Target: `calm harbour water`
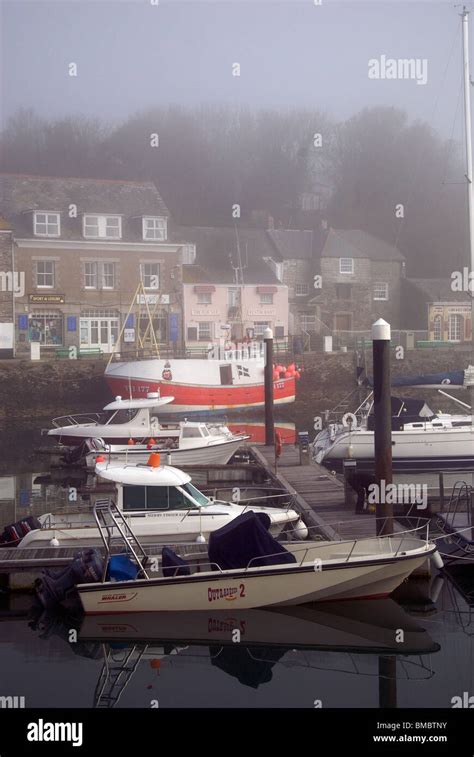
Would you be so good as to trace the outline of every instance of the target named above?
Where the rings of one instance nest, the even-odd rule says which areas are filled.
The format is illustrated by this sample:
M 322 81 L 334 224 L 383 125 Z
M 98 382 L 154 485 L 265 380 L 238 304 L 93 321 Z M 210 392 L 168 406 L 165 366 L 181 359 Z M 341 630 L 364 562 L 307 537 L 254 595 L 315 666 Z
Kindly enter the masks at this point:
M 396 600 L 343 603 L 291 609 L 287 612 L 253 611 L 246 613 L 204 613 L 192 618 L 174 617 L 120 618 L 89 621 L 63 613 L 43 614 L 30 595 L 0 596 L 0 696 L 25 697 L 25 707 L 151 707 L 270 707 L 314 707 L 320 701 L 323 707 L 378 707 L 391 698 L 400 707 L 450 707 L 453 696 L 474 695 L 474 612 L 449 578 L 434 577 L 430 582 L 411 582 Z M 33 428 L 0 429 L 0 523 L 12 522 L 33 510 L 37 512 L 67 501 L 68 481 L 44 482 L 50 460 L 33 452 L 43 442 L 38 429 L 48 425 L 47 419 Z M 466 585 L 474 588 L 474 569 Z M 240 641 L 233 641 L 235 629 L 240 631 Z M 118 688 L 110 683 L 120 673 Z

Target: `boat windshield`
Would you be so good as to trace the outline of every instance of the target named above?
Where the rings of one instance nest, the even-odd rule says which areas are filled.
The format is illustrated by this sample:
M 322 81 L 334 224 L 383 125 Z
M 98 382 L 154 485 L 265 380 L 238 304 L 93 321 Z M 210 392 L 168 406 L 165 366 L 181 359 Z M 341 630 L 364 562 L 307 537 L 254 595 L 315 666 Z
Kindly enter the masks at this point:
M 211 504 L 209 499 L 206 496 L 190 483 L 188 483 L 179 488 L 183 490 L 193 498 L 199 505 L 204 506 Z
M 117 410 L 110 410 L 105 412 L 101 420 L 104 425 L 108 425 L 123 424 L 131 422 L 135 418 L 139 411 L 140 410 L 134 409 L 121 409 Z

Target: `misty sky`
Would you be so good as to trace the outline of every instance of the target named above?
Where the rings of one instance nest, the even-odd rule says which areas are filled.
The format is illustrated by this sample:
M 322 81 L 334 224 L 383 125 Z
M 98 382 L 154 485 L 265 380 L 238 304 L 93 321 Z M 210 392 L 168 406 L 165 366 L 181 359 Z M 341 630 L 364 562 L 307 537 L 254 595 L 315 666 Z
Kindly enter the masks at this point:
M 32 107 L 42 116 L 81 114 L 116 122 L 146 107 L 171 102 L 182 105 L 222 102 L 252 106 L 307 106 L 319 109 L 337 119 L 344 119 L 366 106 L 393 105 L 406 109 L 411 117 L 425 120 L 444 135 L 462 139 L 461 58 L 460 8 L 447 1 L 411 2 L 407 0 L 386 3 L 379 0 L 371 2 L 322 0 L 322 6 L 315 6 L 312 0 L 279 2 L 247 0 L 215 2 L 160 0 L 158 6 L 151 5 L 152 0 L 79 0 L 35 1 L 1 0 L 1 112 L 2 124 L 20 106 Z M 413 80 L 373 80 L 368 78 L 368 60 L 384 55 L 390 58 L 417 58 L 427 60 L 428 84 L 420 85 Z M 78 77 L 68 76 L 68 63 L 77 63 Z M 232 63 L 241 63 L 241 77 L 232 77 Z

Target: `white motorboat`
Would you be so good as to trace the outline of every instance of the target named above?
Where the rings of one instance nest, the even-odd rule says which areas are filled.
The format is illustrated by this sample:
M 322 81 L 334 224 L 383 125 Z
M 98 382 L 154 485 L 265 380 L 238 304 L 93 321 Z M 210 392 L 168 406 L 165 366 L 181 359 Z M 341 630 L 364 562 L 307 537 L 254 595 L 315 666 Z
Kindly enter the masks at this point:
M 250 508 L 236 503 L 215 500 L 206 496 L 193 485 L 188 474 L 174 467 L 161 464 L 160 455 L 152 453 L 148 465 L 123 465 L 98 462 L 95 471 L 99 478 L 114 484 L 116 506 L 144 544 L 177 543 L 207 540 L 210 534 L 246 511 Z M 38 519 L 41 527 L 29 531 L 18 544 L 21 549 L 54 546 L 81 547 L 102 545 L 101 537 L 91 511 L 41 514 Z M 295 536 L 303 539 L 308 536 L 308 530 L 297 512 L 291 508 L 291 498 L 287 496 L 282 501 L 282 507 L 262 507 L 251 505 L 252 511 L 268 514 L 271 522 L 270 531 L 277 536 L 285 528 L 291 529 Z
M 57 417 L 52 420 L 54 428 L 47 431 L 47 436 L 52 437 L 65 446 L 74 446 L 82 443 L 87 439 L 102 439 L 105 443 L 114 444 L 125 444 L 130 440 L 147 440 L 158 435 L 166 435 L 168 428 L 160 426 L 158 418 L 152 411 L 172 402 L 172 397 L 160 397 L 158 393 L 150 393 L 146 399 L 124 399 L 120 396 L 103 408 L 103 413 L 76 414 Z
M 163 549 L 161 564 L 150 569 L 142 559 L 143 549 L 133 534 L 122 532 L 125 541 L 133 553 L 137 579 L 111 581 L 109 539 L 105 534 L 110 528 L 105 517 L 95 510 L 105 547 L 107 558 L 103 573 L 109 579 L 80 584 L 76 586 L 85 614 L 129 613 L 159 611 L 177 611 L 232 610 L 293 605 L 316 601 L 384 597 L 389 595 L 416 569 L 430 557 L 438 557 L 436 545 L 428 541 L 427 528 L 423 527 L 395 535 L 347 541 L 294 543 L 289 541 L 284 547 L 271 536 L 261 518 L 249 511 L 210 536 L 207 561 L 191 565 L 167 548 Z M 421 531 L 425 532 L 425 538 L 420 540 Z M 108 513 L 114 522 L 113 511 Z
M 90 470 L 94 470 L 98 458 L 105 457 L 108 462 L 137 465 L 144 464 L 148 461 L 151 452 L 158 452 L 166 458 L 167 464 L 179 467 L 183 465 L 227 464 L 242 444 L 247 441 L 250 437 L 244 434 L 237 435 L 232 433 L 227 426 L 219 424 L 214 425 L 201 422 L 186 421 L 173 424 L 166 424 L 166 429 L 162 426 L 157 439 L 153 438 L 146 444 L 139 443 L 124 445 L 107 444 L 102 440 L 94 439 L 91 445 L 91 451 L 85 454 L 86 467 Z M 164 433 L 169 434 L 165 438 Z
M 169 463 L 175 465 L 186 465 L 211 463 L 226 464 L 237 450 L 249 437 L 245 434 L 234 434 L 222 423 L 208 423 L 188 421 L 160 423 L 158 417 L 153 413 L 172 401 L 170 397 L 160 398 L 158 394 L 151 394 L 146 399 L 126 400 L 119 397 L 104 407 L 104 414 L 95 416 L 73 415 L 53 419 L 54 428 L 48 431 L 48 435 L 57 439 L 59 443 L 73 449 L 65 451 L 62 459 L 67 463 L 85 461 L 87 468 L 94 469 L 97 456 L 106 456 L 109 461 L 138 464 L 147 462 L 150 451 L 166 453 L 169 457 Z

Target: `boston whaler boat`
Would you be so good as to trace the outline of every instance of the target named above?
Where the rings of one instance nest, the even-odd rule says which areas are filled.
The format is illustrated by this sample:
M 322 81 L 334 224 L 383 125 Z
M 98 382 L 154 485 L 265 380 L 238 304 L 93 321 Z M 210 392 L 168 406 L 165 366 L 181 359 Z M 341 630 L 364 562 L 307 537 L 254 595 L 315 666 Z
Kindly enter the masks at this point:
M 98 477 L 115 485 L 115 501 L 118 509 L 144 544 L 192 542 L 208 540 L 210 534 L 246 511 L 250 507 L 230 502 L 220 501 L 207 497 L 192 484 L 190 475 L 176 468 L 161 464 L 160 454 L 152 453 L 147 465 L 128 465 L 110 464 L 104 460 L 98 460 L 95 471 Z M 82 547 L 98 546 L 102 543 L 100 534 L 90 510 L 60 514 L 47 513 L 38 517 L 40 528 L 30 530 L 18 544 L 21 549 L 53 546 Z M 291 508 L 291 497 L 286 495 L 278 500 L 282 502 L 281 507 L 261 507 L 250 505 L 253 511 L 267 514 L 270 520 L 270 531 L 277 536 L 286 527 L 298 538 L 305 539 L 308 535 L 308 530 L 298 513 Z
M 106 551 L 101 580 L 86 576 L 90 583 L 79 582 L 76 586 L 85 614 L 125 613 L 163 611 L 236 610 L 269 606 L 284 606 L 324 600 L 385 597 L 389 595 L 417 568 L 429 557 L 438 558 L 436 545 L 428 541 L 428 528 L 424 526 L 390 536 L 331 542 L 279 543 L 269 533 L 270 518 L 260 513 L 247 512 L 210 535 L 207 557 L 191 565 L 166 546 L 162 551 L 162 560 L 151 564 L 137 538 L 124 521 L 120 522 L 120 512 L 110 503 L 96 503 L 94 513 Z M 125 556 L 111 556 L 110 552 L 113 534 L 116 528 L 133 559 L 129 559 L 130 580 L 120 580 L 124 574 L 121 569 L 118 580 L 113 580 L 113 561 Z

